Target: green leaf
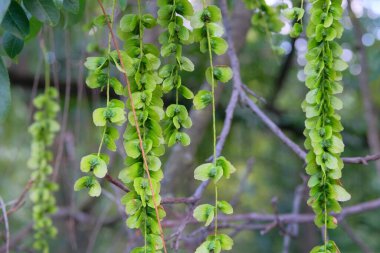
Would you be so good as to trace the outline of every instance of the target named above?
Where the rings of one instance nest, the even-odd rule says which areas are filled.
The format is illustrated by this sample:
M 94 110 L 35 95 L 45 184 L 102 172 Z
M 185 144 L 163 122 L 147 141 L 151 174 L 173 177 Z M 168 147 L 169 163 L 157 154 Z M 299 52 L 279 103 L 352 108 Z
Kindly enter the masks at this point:
M 111 77 L 109 81 L 110 83 L 110 85 L 113 89 L 115 93 L 115 94 L 119 95 L 123 95 L 124 93 L 124 88 L 120 81 L 116 78 L 115 77 Z
M 204 90 L 200 90 L 195 96 L 193 102 L 195 109 L 200 110 L 206 107 L 210 104 L 212 103 L 212 95 L 211 91 Z
M 204 242 L 196 249 L 195 253 L 208 253 L 213 252 L 212 249 L 208 249 L 210 248 L 210 244 L 214 243 L 210 241 L 206 241 Z
M 318 174 L 315 174 L 311 176 L 308 181 L 308 187 L 311 188 L 319 184 L 320 183 L 320 179 Z
M 194 12 L 192 4 L 187 0 L 177 0 L 176 3 L 176 12 L 181 15 L 187 18 L 192 16 Z
M 218 6 L 213 5 L 208 5 L 203 13 L 204 17 L 205 18 L 210 22 L 216 23 L 220 21 L 221 21 L 222 17 L 221 11 Z
M 147 157 L 148 167 L 150 171 L 156 171 L 160 170 L 162 164 L 160 159 L 158 157 L 154 156 L 149 156 Z
M 11 2 L 11 0 L 3 0 L 3 2 L 0 6 L 0 25 L 6 13 Z
M 128 184 L 134 181 L 135 178 L 143 176 L 143 170 L 144 172 L 143 166 L 141 162 L 137 162 L 130 166 L 121 170 L 118 177 L 123 183 Z
M 6 112 L 7 112 L 11 102 L 11 98 L 10 83 L 8 73 L 6 68 L 0 56 L 0 122 L 4 117 Z
M 105 57 L 87 57 L 85 62 L 84 65 L 87 69 L 92 70 L 98 70 L 102 69 L 106 67 L 108 63 L 108 59 Z
M 178 132 L 176 131 L 171 135 L 169 139 L 168 146 L 170 147 L 176 143 L 180 142 L 183 146 L 187 146 L 189 145 L 191 141 L 189 135 L 183 132 Z
M 185 120 L 188 116 L 188 114 L 187 110 L 185 106 L 176 104 L 171 104 L 173 105 L 169 105 L 166 111 L 166 115 L 170 118 L 177 116 L 181 119 Z
M 3 46 L 5 51 L 10 58 L 15 58 L 22 50 L 24 45 L 24 41 L 21 39 L 8 32 L 5 32 L 3 36 Z
M 229 175 L 233 173 L 237 170 L 236 169 L 224 156 L 221 156 L 216 159 L 216 165 L 221 167 L 223 170 L 223 174 L 227 179 L 231 176 Z
M 213 179 L 215 184 L 216 183 L 217 183 L 223 175 L 223 171 L 222 167 L 218 166 L 214 166 L 212 163 L 205 163 L 207 164 L 203 164 L 197 167 L 194 172 L 194 178 L 201 181 L 205 181 L 211 179 Z
M 180 65 L 182 70 L 189 72 L 195 71 L 194 70 L 194 65 L 190 59 L 186 57 L 181 57 Z
M 99 108 L 94 110 L 93 115 L 93 121 L 96 126 L 105 126 L 108 119 L 112 124 L 113 123 L 118 125 L 122 124 L 125 120 L 125 112 L 123 108 L 117 107 L 111 108 L 113 107 L 110 107 L 106 108 Z
M 75 182 L 74 186 L 74 190 L 77 191 L 84 189 L 89 189 L 89 195 L 92 197 L 96 197 L 100 196 L 101 192 L 101 187 L 98 181 L 92 176 L 85 176 L 80 178 Z
M 139 20 L 139 19 L 138 15 L 134 14 L 127 14 L 129 15 L 124 15 L 120 21 L 120 27 L 122 31 L 127 32 L 131 32 L 135 30 L 138 24 Z
M 107 166 L 105 161 L 98 156 L 94 155 L 86 155 L 88 156 L 84 156 L 81 160 L 80 167 L 81 171 L 85 172 L 89 172 L 92 171 L 98 178 L 102 178 L 106 175 L 107 171 Z
M 210 175 L 209 175 L 212 168 L 214 167 L 212 163 L 206 163 L 197 167 L 194 172 L 194 178 L 201 181 L 206 181 L 210 179 Z
M 80 5 L 79 0 L 63 0 L 63 8 L 67 11 L 73 14 L 78 14 L 78 13 L 80 9 Z
M 325 39 L 328 41 L 330 41 L 334 40 L 337 36 L 337 32 L 334 28 L 330 27 L 328 28 L 326 28 L 325 31 L 326 35 Z
M 194 96 L 193 92 L 188 88 L 183 85 L 181 85 L 179 89 L 180 94 L 185 98 L 188 99 L 192 99 Z
M 205 226 L 209 226 L 213 220 L 215 215 L 215 207 L 209 204 L 203 204 L 198 206 L 194 209 L 193 216 L 197 221 L 201 222 L 205 222 Z
M 141 153 L 139 140 L 137 139 L 133 140 L 130 141 L 126 142 L 125 143 L 125 150 L 128 156 L 135 159 L 139 157 Z
M 225 83 L 232 79 L 233 73 L 230 67 L 226 66 L 215 66 L 213 70 L 214 76 L 214 80 L 224 83 Z M 206 78 L 209 83 L 212 84 L 211 69 L 211 67 L 209 67 L 206 71 Z
M 144 26 L 149 29 L 150 28 L 154 27 L 157 23 L 155 18 L 150 14 L 144 14 L 142 17 L 142 21 L 141 19 L 143 26 Z
M 335 184 L 333 185 L 336 196 L 336 199 L 341 202 L 347 201 L 351 199 L 351 195 L 342 187 L 339 185 Z
M 331 145 L 328 149 L 331 153 L 338 154 L 342 153 L 344 150 L 344 144 L 341 138 L 338 137 L 334 135 L 331 140 Z
M 225 214 L 232 214 L 233 212 L 233 207 L 226 201 L 218 201 L 217 204 L 218 209 Z
M 290 20 L 291 20 L 295 19 L 296 15 L 296 13 L 294 9 L 295 8 L 290 8 L 283 10 L 283 12 L 282 12 L 285 17 Z
M 334 69 L 337 71 L 343 71 L 347 69 L 348 68 L 348 64 L 344 61 L 340 59 L 336 59 L 334 62 Z
M 97 88 L 101 88 L 106 86 L 108 81 L 108 75 L 100 71 L 95 71 L 93 72 L 87 76 L 86 81 L 87 86 L 93 89 Z
M 30 26 L 30 30 L 29 34 L 25 37 L 24 41 L 27 42 L 36 37 L 41 29 L 43 23 L 39 21 L 39 20 L 34 17 L 31 17 L 30 21 L 29 19 Z
M 47 22 L 51 25 L 56 25 L 59 21 L 60 17 L 60 13 L 53 1 L 49 0 L 29 0 L 23 2 L 26 9 L 34 16 L 39 20 L 42 22 Z M 66 1 L 68 0 L 64 0 L 64 4 Z
M 301 34 L 303 30 L 303 28 L 302 24 L 298 23 L 295 23 L 293 26 L 289 35 L 291 36 L 289 37 L 295 38 L 299 37 Z
M 204 26 L 204 22 L 202 21 L 202 17 L 203 11 L 198 11 L 196 12 L 195 12 L 191 19 L 191 26 L 195 29 L 200 28 Z
M 130 215 L 134 215 L 142 206 L 142 202 L 140 200 L 136 199 L 132 199 L 132 200 L 126 203 L 126 205 L 125 209 L 127 214 Z
M 228 44 L 223 38 L 217 37 L 211 37 L 210 44 L 212 49 L 215 54 L 220 55 L 224 54 L 227 50 L 228 48 Z
M 107 121 L 104 115 L 106 110 L 106 108 L 97 108 L 99 109 L 95 109 L 93 113 L 93 121 L 96 127 L 97 126 L 105 126 Z
M 233 239 L 227 235 L 225 234 L 221 234 L 217 235 L 219 241 L 221 245 L 221 249 L 224 250 L 231 250 L 234 243 L 233 244 Z
M 29 21 L 24 10 L 23 9 L 16 1 L 11 1 L 11 3 L 4 17 L 1 26 L 7 31 L 21 38 L 22 38 L 26 37 L 29 33 L 30 29 L 29 28 Z

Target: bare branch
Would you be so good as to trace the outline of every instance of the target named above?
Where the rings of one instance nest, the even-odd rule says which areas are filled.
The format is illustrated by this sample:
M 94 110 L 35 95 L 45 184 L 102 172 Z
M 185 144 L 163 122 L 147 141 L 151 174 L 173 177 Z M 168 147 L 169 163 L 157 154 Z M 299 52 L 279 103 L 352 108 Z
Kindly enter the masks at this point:
M 248 213 L 244 214 L 239 214 L 227 216 L 220 216 L 219 219 L 222 222 L 242 222 L 240 221 L 249 222 L 272 222 L 278 219 L 282 224 L 301 223 L 306 223 L 313 222 L 315 215 L 310 213 L 311 214 L 281 214 L 276 217 L 276 215 L 263 213 Z M 338 221 L 342 220 L 347 216 L 358 214 L 378 209 L 380 208 L 380 198 L 374 200 L 362 203 L 348 207 L 342 209 L 342 212 L 338 214 L 332 213 L 332 215 L 336 217 Z M 163 224 L 167 227 L 175 227 L 179 225 L 180 220 L 166 220 Z M 196 224 L 199 222 L 193 219 L 188 223 Z
M 305 177 L 303 177 L 303 182 L 301 185 L 297 186 L 294 194 L 293 205 L 292 213 L 295 214 L 299 214 L 302 201 L 306 186 L 307 181 Z M 291 242 L 291 235 L 293 236 L 297 236 L 298 234 L 298 224 L 289 224 L 287 228 L 287 234 L 285 234 L 283 244 L 283 253 L 289 253 L 289 250 Z
M 5 230 L 5 252 L 7 253 L 9 252 L 10 238 L 9 226 L 7 213 L 6 209 L 5 204 L 1 196 L 0 197 L 0 205 L 2 210 L 3 218 L 4 216 Z

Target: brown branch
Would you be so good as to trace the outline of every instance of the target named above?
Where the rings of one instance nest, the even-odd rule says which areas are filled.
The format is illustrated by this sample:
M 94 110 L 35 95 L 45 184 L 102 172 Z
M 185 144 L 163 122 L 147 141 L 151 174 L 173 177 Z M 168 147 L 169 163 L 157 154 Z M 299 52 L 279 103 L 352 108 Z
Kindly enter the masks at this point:
M 293 213 L 277 215 L 262 213 L 247 213 L 245 214 L 239 214 L 227 216 L 223 216 L 221 215 L 218 219 L 222 222 L 242 222 L 240 221 L 249 222 L 272 222 L 278 219 L 282 224 L 301 223 L 308 223 L 314 221 L 315 214 L 310 213 L 306 214 L 291 214 Z M 343 208 L 341 213 L 337 214 L 333 213 L 331 214 L 336 217 L 338 221 L 342 220 L 347 216 L 358 214 L 378 209 L 380 208 L 380 198 L 371 201 L 363 202 L 349 207 Z M 163 224 L 167 227 L 174 227 L 179 226 L 180 220 L 166 220 Z M 200 223 L 197 221 L 193 217 L 189 223 L 195 224 Z
M 358 164 L 368 165 L 368 162 L 372 161 L 376 161 L 380 159 L 380 153 L 377 154 L 369 155 L 362 157 L 343 157 L 342 159 L 345 163 Z
M 7 211 L 7 215 L 9 216 L 21 208 L 24 202 L 26 196 L 33 184 L 33 180 L 29 180 L 23 190 L 19 197 L 15 200 L 15 202 L 12 207 L 12 208 Z M 0 222 L 4 221 L 3 220 L 3 218 L 0 218 Z

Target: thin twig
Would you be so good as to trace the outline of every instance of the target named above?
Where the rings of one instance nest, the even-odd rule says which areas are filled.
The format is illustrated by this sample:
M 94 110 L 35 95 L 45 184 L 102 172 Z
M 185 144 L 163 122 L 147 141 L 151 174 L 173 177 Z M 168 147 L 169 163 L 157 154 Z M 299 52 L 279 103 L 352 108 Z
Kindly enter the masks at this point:
M 302 201 L 306 186 L 307 181 L 305 177 L 303 178 L 303 182 L 301 185 L 297 186 L 295 191 L 294 194 L 292 210 L 293 215 L 294 214 L 299 214 Z M 283 253 L 289 253 L 291 241 L 291 236 L 295 237 L 296 236 L 298 235 L 298 224 L 289 224 L 286 229 L 288 233 L 284 235 L 283 246 Z
M 15 203 L 13 205 L 7 212 L 7 216 L 9 216 L 21 208 L 24 202 L 26 196 L 33 184 L 33 180 L 29 180 L 23 190 L 19 197 L 14 201 L 11 201 Z M 0 221 L 1 223 L 3 220 L 3 218 L 1 218 Z
M 7 213 L 6 209 L 5 204 L 1 196 L 0 197 L 0 205 L 2 210 L 3 218 L 4 216 L 5 230 L 5 245 L 6 249 L 5 252 L 7 253 L 9 252 L 10 238 L 9 226 Z
M 254 213 L 239 214 L 224 216 L 219 217 L 220 221 L 229 222 L 236 222 L 243 221 L 247 222 L 251 221 L 262 222 L 272 222 L 278 219 L 282 224 L 299 223 L 306 223 L 313 222 L 315 215 L 311 213 L 303 214 L 292 214 L 292 213 L 276 215 L 272 214 L 260 213 Z M 366 212 L 378 209 L 380 208 L 380 198 L 371 201 L 363 202 L 349 207 L 343 208 L 341 213 L 337 214 L 333 213 L 332 214 L 339 221 L 343 220 L 347 216 Z M 167 227 L 176 227 L 180 224 L 181 220 L 166 220 L 163 224 Z M 189 223 L 195 224 L 200 223 L 192 218 Z

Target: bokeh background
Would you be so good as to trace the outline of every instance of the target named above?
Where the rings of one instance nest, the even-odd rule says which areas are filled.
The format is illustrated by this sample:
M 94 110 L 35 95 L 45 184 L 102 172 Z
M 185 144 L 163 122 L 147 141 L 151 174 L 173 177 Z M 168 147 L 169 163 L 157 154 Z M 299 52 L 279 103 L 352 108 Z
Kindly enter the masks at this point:
M 51 241 L 51 252 L 57 253 L 76 252 L 126 252 L 130 241 L 122 213 L 115 202 L 121 195 L 120 191 L 104 183 L 105 194 L 96 199 L 90 199 L 85 192 L 73 193 L 73 184 L 80 175 L 79 162 L 81 156 L 96 150 L 102 133 L 92 124 L 91 111 L 104 104 L 106 95 L 86 88 L 84 82 L 86 72 L 83 67 L 85 57 L 96 53 L 97 47 L 105 47 L 107 38 L 106 31 L 87 30 L 87 23 L 101 13 L 95 1 L 81 1 L 81 12 L 75 16 L 63 18 L 57 27 L 46 27 L 38 37 L 27 44 L 22 53 L 15 61 L 6 61 L 10 74 L 12 94 L 12 103 L 8 113 L 0 125 L 0 195 L 8 205 L 20 195 L 31 174 L 26 164 L 30 151 L 30 136 L 26 128 L 31 124 L 33 109 L 30 100 L 43 89 L 43 61 L 38 39 L 44 39 L 47 45 L 52 71 L 52 82 L 59 87 L 62 109 L 66 103 L 68 111 L 67 125 L 64 133 L 58 136 L 54 150 L 59 153 L 59 141 L 63 140 L 62 159 L 54 164 L 59 167 L 58 182 L 61 188 L 57 194 L 58 206 L 66 212 L 79 210 L 93 218 L 90 222 L 78 222 L 73 216 L 54 220 L 59 229 L 58 237 Z M 230 0 L 232 17 L 233 33 L 237 42 L 242 78 L 246 85 L 266 101 L 253 98 L 263 111 L 297 144 L 303 145 L 304 114 L 300 105 L 307 91 L 303 82 L 305 78 L 303 71 L 307 41 L 303 33 L 299 39 L 291 39 L 288 34 L 291 26 L 288 20 L 282 19 L 285 24 L 280 33 L 271 33 L 252 23 L 251 16 L 256 11 L 247 11 L 239 0 Z M 223 153 L 239 169 L 228 182 L 221 182 L 220 195 L 225 199 L 233 199 L 236 204 L 235 213 L 275 213 L 272 200 L 276 199 L 276 208 L 279 213 L 291 213 L 296 186 L 303 184 L 303 162 L 270 131 L 253 112 L 239 105 Z M 377 117 L 380 106 L 380 0 L 352 0 L 352 10 L 362 29 L 362 35 L 359 39 L 354 30 L 353 24 L 348 14 L 347 1 L 343 0 L 345 34 L 339 41 L 343 48 L 343 59 L 349 63 L 349 68 L 344 74 L 344 92 L 340 97 L 345 105 L 341 113 L 344 128 L 343 136 L 346 147 L 343 156 L 364 156 L 373 152 L 369 147 L 367 139 L 367 124 L 364 116 L 363 99 L 359 85 L 359 77 L 364 71 L 358 55 L 359 41 L 365 48 L 371 96 Z M 211 155 L 211 127 L 207 120 L 197 137 L 197 145 L 192 147 L 192 156 L 185 159 L 186 149 L 175 148 L 167 149 L 164 168 L 168 178 L 162 188 L 164 196 L 190 196 L 199 183 L 193 179 L 193 169 Z M 347 206 L 377 198 L 380 194 L 380 177 L 374 162 L 367 165 L 346 165 L 343 172 L 343 183 L 352 196 L 351 200 L 342 205 Z M 260 230 L 244 230 L 237 234 L 232 252 L 273 253 L 282 251 L 283 237 L 276 227 L 265 235 L 261 235 Z M 345 222 L 362 241 L 374 252 L 380 252 L 380 210 L 346 217 Z M 321 231 L 310 223 L 300 225 L 298 236 L 292 240 L 290 252 L 305 253 L 321 241 Z M 182 78 L 195 93 L 204 82 L 203 75 L 207 58 L 199 52 L 197 44 L 186 47 L 186 55 L 195 62 L 196 70 Z M 31 205 L 28 199 L 23 207 L 9 218 L 11 238 L 21 234 L 31 222 Z M 330 233 L 344 253 L 364 252 L 347 233 L 342 225 Z M 218 131 L 221 129 L 232 88 L 230 83 L 222 88 L 217 108 Z M 116 176 L 123 165 L 124 153 L 118 152 L 112 156 L 111 174 Z M 34 252 L 29 249 L 33 234 L 26 232 L 21 242 L 11 252 Z M 168 207 L 169 219 L 182 218 L 186 208 L 182 205 Z M 136 2 L 129 0 L 125 12 L 117 11 L 118 21 L 124 14 L 135 10 Z M 146 40 L 157 44 L 158 28 L 146 34 Z M 155 1 L 146 1 L 146 11 L 156 13 Z M 210 186 L 201 202 L 213 200 L 213 190 Z M 311 213 L 306 204 L 307 193 L 305 192 L 301 209 L 301 213 Z M 0 223 L 0 245 L 4 238 L 3 223 Z M 185 233 L 191 233 L 199 225 L 190 225 Z M 165 98 L 166 103 L 173 101 L 174 97 L 169 94 Z M 280 1 L 270 0 L 268 6 L 276 6 Z M 289 6 L 301 4 L 284 0 Z M 106 6 L 110 6 L 110 1 L 104 1 Z M 193 1 L 196 8 L 200 3 Z M 185 102 L 189 109 L 192 104 Z M 284 54 L 278 53 L 280 47 Z M 168 235 L 173 231 L 166 229 Z

